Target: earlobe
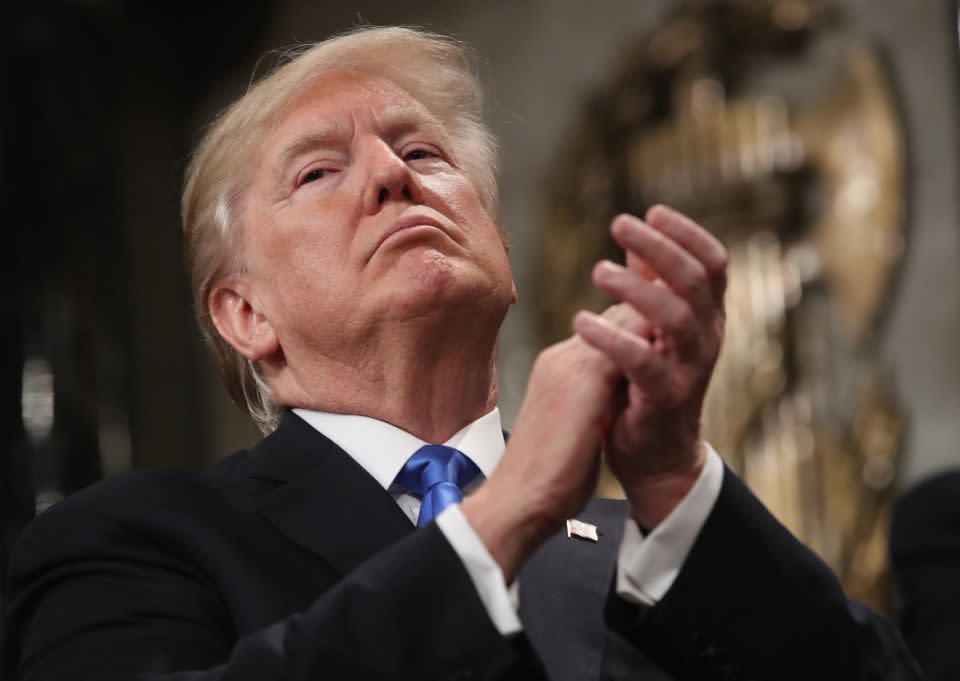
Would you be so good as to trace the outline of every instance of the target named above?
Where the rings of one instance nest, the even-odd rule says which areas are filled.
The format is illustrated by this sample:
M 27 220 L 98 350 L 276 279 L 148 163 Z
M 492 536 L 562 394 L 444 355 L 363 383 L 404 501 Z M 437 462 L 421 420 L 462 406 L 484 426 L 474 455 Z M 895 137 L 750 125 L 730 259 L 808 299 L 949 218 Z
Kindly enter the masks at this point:
M 510 301 L 511 305 L 515 304 L 519 301 L 519 297 L 515 281 L 511 280 L 511 297 Z
M 216 283 L 208 295 L 208 307 L 211 318 L 219 334 L 242 355 L 248 359 L 255 361 L 264 359 L 275 353 L 279 348 L 279 340 L 268 319 L 251 300 L 249 289 L 242 281 L 229 279 Z

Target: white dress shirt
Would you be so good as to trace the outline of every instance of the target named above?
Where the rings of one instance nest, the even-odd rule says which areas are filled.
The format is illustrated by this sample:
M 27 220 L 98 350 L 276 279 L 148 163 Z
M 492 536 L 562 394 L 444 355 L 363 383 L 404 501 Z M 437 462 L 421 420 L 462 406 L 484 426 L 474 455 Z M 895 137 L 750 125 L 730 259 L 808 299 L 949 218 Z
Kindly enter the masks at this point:
M 695 485 L 670 515 L 645 537 L 634 521 L 628 517 L 619 549 L 616 586 L 618 595 L 633 602 L 650 605 L 659 601 L 670 588 L 719 495 L 723 473 L 721 458 L 708 446 L 707 462 Z M 414 525 L 419 514 L 421 500 L 395 485 L 394 480 L 410 456 L 427 443 L 395 426 L 369 417 L 294 409 L 295 413 L 345 451 L 392 496 Z M 464 564 L 491 619 L 502 635 L 511 635 L 523 630 L 518 614 L 518 584 L 507 585 L 500 569 L 457 505 L 451 505 L 436 517 L 436 523 Z M 495 409 L 465 427 L 444 443 L 461 451 L 477 465 L 482 474 L 463 490 L 466 496 L 493 472 L 505 448 L 499 410 Z

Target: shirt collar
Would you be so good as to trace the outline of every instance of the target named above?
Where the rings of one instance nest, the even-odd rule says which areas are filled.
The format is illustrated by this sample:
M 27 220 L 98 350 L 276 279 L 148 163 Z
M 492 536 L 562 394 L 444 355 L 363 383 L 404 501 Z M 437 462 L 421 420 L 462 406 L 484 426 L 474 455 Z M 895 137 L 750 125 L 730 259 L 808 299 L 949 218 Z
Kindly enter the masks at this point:
M 369 473 L 384 489 L 388 489 L 410 456 L 417 450 L 428 443 L 389 423 L 365 416 L 313 411 L 297 408 L 292 411 L 340 447 Z M 492 411 L 469 424 L 443 443 L 461 451 L 475 463 L 485 478 L 490 476 L 498 463 L 505 446 L 499 410 L 495 407 Z

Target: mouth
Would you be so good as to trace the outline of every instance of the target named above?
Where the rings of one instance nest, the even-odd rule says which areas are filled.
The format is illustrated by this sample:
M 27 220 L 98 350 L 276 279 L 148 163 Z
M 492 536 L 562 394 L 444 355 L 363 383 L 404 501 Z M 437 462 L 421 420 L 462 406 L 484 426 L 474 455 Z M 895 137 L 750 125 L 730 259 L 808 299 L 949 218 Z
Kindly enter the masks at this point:
M 374 254 L 388 239 L 401 232 L 421 227 L 425 227 L 431 230 L 437 230 L 446 233 L 446 230 L 440 222 L 434 218 L 420 214 L 415 214 L 404 216 L 395 221 L 380 237 L 373 251 Z

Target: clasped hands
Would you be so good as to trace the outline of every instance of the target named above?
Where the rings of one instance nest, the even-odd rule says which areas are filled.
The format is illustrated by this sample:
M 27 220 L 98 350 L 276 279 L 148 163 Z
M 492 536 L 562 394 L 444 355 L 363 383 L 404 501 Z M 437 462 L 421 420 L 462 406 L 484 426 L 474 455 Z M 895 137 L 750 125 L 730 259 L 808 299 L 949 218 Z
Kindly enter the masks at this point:
M 583 310 L 574 317 L 574 336 L 544 350 L 535 361 L 506 452 L 491 479 L 463 503 L 464 513 L 510 581 L 529 555 L 566 519 L 580 512 L 594 490 L 602 451 L 626 493 L 634 520 L 649 530 L 663 520 L 694 484 L 706 460 L 699 427 L 704 396 L 721 347 L 724 325 L 723 299 L 726 283 L 727 252 L 720 242 L 692 220 L 662 205 L 649 209 L 645 221 L 626 214 L 614 218 L 610 232 L 626 253 L 626 267 L 605 261 L 595 265 L 593 283 L 619 301 L 600 316 Z

